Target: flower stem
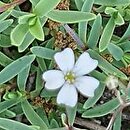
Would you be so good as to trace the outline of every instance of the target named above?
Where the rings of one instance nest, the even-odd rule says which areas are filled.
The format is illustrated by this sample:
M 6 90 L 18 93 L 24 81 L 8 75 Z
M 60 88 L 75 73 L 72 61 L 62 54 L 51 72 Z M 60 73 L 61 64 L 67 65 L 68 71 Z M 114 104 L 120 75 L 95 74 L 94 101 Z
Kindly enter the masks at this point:
M 14 7 L 21 4 L 27 0 L 14 0 L 13 2 L 6 4 L 4 4 L 4 5 L 0 7 L 0 13 L 5 11 L 12 7 Z

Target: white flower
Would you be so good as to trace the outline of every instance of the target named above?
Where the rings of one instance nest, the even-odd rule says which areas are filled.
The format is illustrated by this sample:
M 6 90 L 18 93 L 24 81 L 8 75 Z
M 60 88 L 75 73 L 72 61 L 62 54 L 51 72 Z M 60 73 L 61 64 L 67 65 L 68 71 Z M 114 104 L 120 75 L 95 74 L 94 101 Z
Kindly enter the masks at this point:
M 83 95 L 89 97 L 93 97 L 95 89 L 99 86 L 99 82 L 98 80 L 94 78 L 89 76 L 84 76 L 89 73 L 97 67 L 98 63 L 98 61 L 91 58 L 89 54 L 86 52 L 83 53 L 78 59 L 76 63 L 75 62 L 74 54 L 72 50 L 73 49 L 67 48 L 61 52 L 56 53 L 54 56 L 54 58 L 56 62 L 60 69 L 61 70 L 49 70 L 43 73 L 43 78 L 46 82 L 45 84 L 45 88 L 49 90 L 53 90 L 61 88 L 58 94 L 57 99 L 57 103 L 59 104 L 63 104 L 68 106 L 73 107 L 76 105 L 78 98 L 78 94 L 77 90 Z

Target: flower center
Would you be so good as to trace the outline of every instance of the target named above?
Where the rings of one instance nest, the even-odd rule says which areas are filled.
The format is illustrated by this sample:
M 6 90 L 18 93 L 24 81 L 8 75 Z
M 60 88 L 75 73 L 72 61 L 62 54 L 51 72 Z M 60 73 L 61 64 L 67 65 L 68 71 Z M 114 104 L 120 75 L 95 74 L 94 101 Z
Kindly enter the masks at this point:
M 67 73 L 64 78 L 65 78 L 65 79 L 69 84 L 73 84 L 75 80 L 75 76 L 73 72 L 67 72 Z

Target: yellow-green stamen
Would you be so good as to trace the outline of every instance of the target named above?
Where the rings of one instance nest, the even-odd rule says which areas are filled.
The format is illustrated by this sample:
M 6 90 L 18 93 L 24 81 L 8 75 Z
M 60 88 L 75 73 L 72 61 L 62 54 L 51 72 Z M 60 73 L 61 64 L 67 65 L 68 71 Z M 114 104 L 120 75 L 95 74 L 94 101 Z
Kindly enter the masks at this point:
M 66 81 L 70 84 L 74 83 L 75 79 L 75 77 L 74 73 L 70 72 L 69 72 L 64 76 L 66 77 L 64 77 Z

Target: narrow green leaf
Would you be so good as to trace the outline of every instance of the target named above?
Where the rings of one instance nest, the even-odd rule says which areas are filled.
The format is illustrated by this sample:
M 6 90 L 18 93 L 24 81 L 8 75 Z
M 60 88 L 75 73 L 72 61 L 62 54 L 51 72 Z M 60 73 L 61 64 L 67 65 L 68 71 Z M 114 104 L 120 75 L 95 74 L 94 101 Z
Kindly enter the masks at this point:
M 39 115 L 41 119 L 45 122 L 49 129 L 50 124 L 49 126 L 49 121 L 45 111 L 44 108 L 39 107 L 39 108 L 36 109 L 37 114 Z
M 25 24 L 29 22 L 29 18 L 30 19 L 35 17 L 35 14 L 30 13 L 30 14 L 20 16 L 18 19 L 18 23 L 21 24 Z
M 32 44 L 35 39 L 34 36 L 32 36 L 30 32 L 28 32 L 23 41 L 21 44 L 21 45 L 18 46 L 18 51 L 21 52 L 25 51 L 28 47 L 31 43 Z
M 0 33 L 6 29 L 13 23 L 13 19 L 7 19 L 9 20 L 0 21 Z
M 85 21 L 89 21 L 95 19 L 96 15 L 92 13 L 85 12 L 75 11 L 67 11 L 61 10 L 63 11 L 56 10 L 52 10 L 54 11 L 50 11 L 46 16 L 54 21 L 62 23 L 76 23 Z
M 34 7 L 35 6 L 36 6 L 40 0 L 30 0 L 30 1 Z
M 34 110 L 27 100 L 26 99 L 23 103 L 22 101 L 22 107 L 23 111 L 27 118 L 30 122 L 32 125 L 40 126 L 40 130 L 47 130 L 48 129 L 46 124 L 44 122 L 38 115 Z
M 99 87 L 96 89 L 94 97 L 92 97 L 88 98 L 86 102 L 84 104 L 83 108 L 86 109 L 90 109 L 88 108 L 93 107 L 102 95 L 104 91 L 106 86 L 105 85 L 104 83 L 100 83 Z
M 0 52 L 0 65 L 5 66 L 6 66 L 12 62 L 13 62 L 13 60 L 6 56 L 4 53 Z
M 110 113 L 117 108 L 120 104 L 117 98 L 111 100 L 106 103 L 105 103 L 102 105 L 95 106 L 95 107 L 86 111 L 82 114 L 82 117 L 88 118 L 99 117 L 106 115 Z
M 118 12 L 116 17 L 115 20 L 115 24 L 120 26 L 124 24 L 125 23 L 123 18 L 119 12 Z
M 130 33 L 130 22 L 129 25 L 127 28 L 127 29 L 123 35 L 118 42 L 120 43 L 128 39 L 129 39 Z
M 61 127 L 63 128 L 59 128 L 49 129 L 50 130 L 66 130 L 66 127 Z M 73 130 L 88 130 L 86 129 L 82 129 L 73 127 Z
M 11 44 L 16 46 L 20 46 L 24 39 L 28 31 L 28 25 L 26 24 L 19 24 L 12 30 L 11 34 L 10 38 L 11 36 Z
M 108 46 L 108 50 L 117 61 L 121 60 L 124 54 L 123 50 L 121 48 L 116 45 L 112 43 L 109 43 Z
M 59 127 L 58 122 L 54 119 L 53 118 L 50 122 L 50 128 L 58 128 Z
M 17 99 L 12 99 L 1 102 L 0 103 L 0 113 L 1 113 L 11 107 L 17 104 L 22 101 L 23 98 L 15 98 Z
M 85 0 L 75 0 L 75 4 L 76 4 L 78 10 L 82 10 L 81 9 L 83 5 L 83 1 Z
M 78 25 L 78 33 L 81 40 L 85 43 L 86 43 L 87 30 L 87 26 L 88 22 L 80 22 Z M 90 12 L 94 2 L 94 0 L 85 0 L 81 9 L 81 12 Z
M 94 49 L 97 45 L 99 38 L 101 34 L 102 20 L 102 18 L 100 14 L 98 14 L 93 24 L 92 28 L 90 32 L 90 34 L 88 38 L 87 44 L 89 48 Z
M 52 60 L 50 59 L 53 59 L 53 57 L 56 52 L 55 50 L 54 52 L 54 50 L 43 47 L 37 46 L 35 46 L 31 48 L 31 52 L 37 56 L 43 58 Z
M 121 130 L 121 120 L 122 112 L 118 113 L 120 114 L 117 114 L 113 127 L 113 130 Z
M 10 37 L 8 35 L 4 34 L 0 34 L 0 46 L 3 47 L 8 47 L 12 46 L 11 43 Z
M 41 97 L 43 97 L 47 98 L 56 97 L 58 93 L 58 91 L 49 91 L 45 89 L 44 88 L 40 94 Z
M 29 56 L 24 56 L 18 59 L 11 63 L 3 69 L 0 73 L 0 84 L 2 84 L 8 81 L 12 78 L 14 77 L 23 70 L 34 61 L 35 57 L 34 55 L 27 55 Z
M 33 128 L 29 127 L 29 126 L 19 122 L 11 120 L 10 119 L 0 118 L 0 128 L 2 128 L 8 130 L 36 130 Z
M 118 45 L 123 49 L 124 53 L 126 52 L 130 52 L 130 41 L 127 40 L 126 42 L 123 42 Z
M 35 37 L 30 34 L 32 33 L 28 32 L 24 39 L 22 43 L 18 48 L 18 51 L 21 52 L 25 51 L 28 47 L 35 39 Z M 48 18 L 44 17 L 41 19 L 42 26 L 46 23 L 47 19 Z
M 4 112 L 0 113 L 0 117 L 5 118 L 12 118 L 16 117 L 16 114 L 13 112 L 9 110 L 5 110 Z
M 114 18 L 112 17 L 111 17 L 108 22 L 103 31 L 101 38 L 99 42 L 99 48 L 100 52 L 104 51 L 107 47 L 111 39 L 115 26 Z
M 29 30 L 30 32 L 36 39 L 44 41 L 44 34 L 42 26 L 40 21 L 39 18 L 36 18 L 35 24 L 29 26 Z M 31 19 L 31 20 L 35 19 L 35 17 Z M 29 20 L 29 22 L 30 22 L 30 21 Z
M 43 89 L 43 82 L 41 77 L 42 73 L 39 67 L 37 70 L 36 81 L 35 87 L 36 86 L 34 91 L 31 92 L 31 97 L 35 97 L 39 95 L 40 94 L 42 89 Z
M 67 114 L 68 122 L 70 126 L 73 126 L 73 124 L 75 120 L 77 109 L 77 105 L 74 107 L 72 107 L 66 106 L 66 110 Z
M 95 4 L 107 6 L 112 6 L 125 5 L 130 3 L 130 0 L 111 0 L 113 1 L 109 0 L 95 0 Z
M 0 15 L 0 21 L 4 20 L 11 14 L 11 10 L 8 10 L 6 11 L 1 14 Z
M 40 1 L 36 6 L 34 10 L 35 14 L 37 14 L 39 16 L 43 17 L 44 16 L 49 12 L 55 8 L 61 0 L 52 0 L 54 1 L 50 0 L 40 0 Z
M 17 84 L 20 91 L 25 91 L 26 82 L 28 77 L 31 65 L 28 65 L 27 67 L 18 74 L 17 80 Z
M 127 76 L 122 72 L 107 61 L 96 52 L 96 51 L 89 49 L 88 52 L 90 53 L 91 57 L 98 60 L 98 64 L 99 68 L 108 73 L 112 75 L 114 75 L 120 78 L 127 79 Z
M 16 18 L 18 18 L 24 15 L 30 15 L 30 13 L 28 12 L 26 12 L 18 10 L 13 9 L 11 13 L 12 16 Z
M 47 70 L 46 64 L 44 59 L 39 57 L 36 58 L 39 66 L 42 71 L 42 72 L 46 70 Z

